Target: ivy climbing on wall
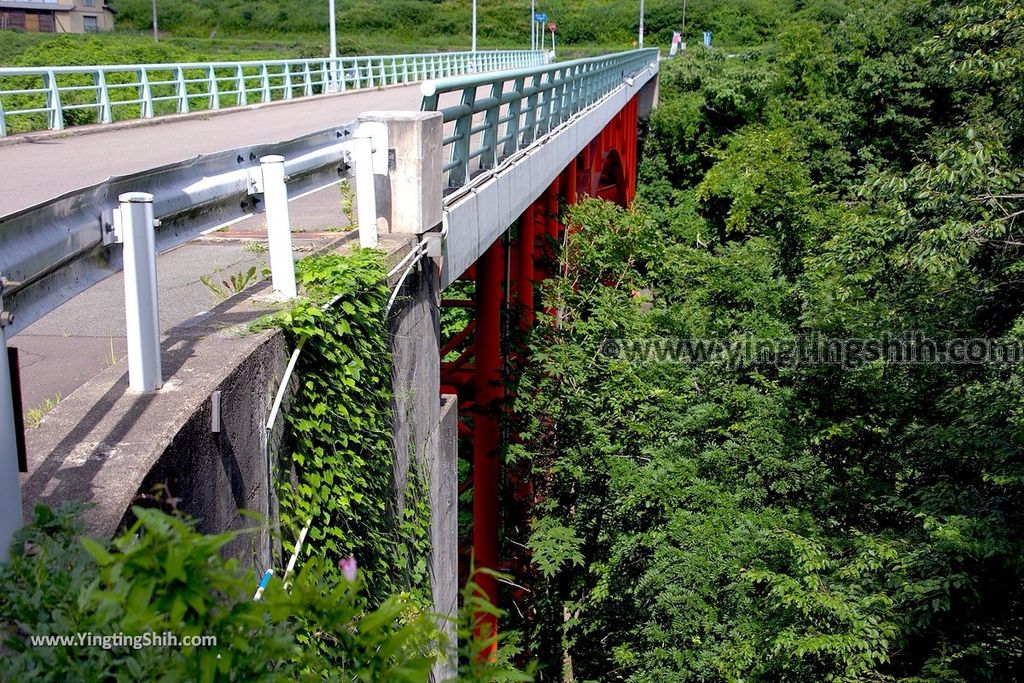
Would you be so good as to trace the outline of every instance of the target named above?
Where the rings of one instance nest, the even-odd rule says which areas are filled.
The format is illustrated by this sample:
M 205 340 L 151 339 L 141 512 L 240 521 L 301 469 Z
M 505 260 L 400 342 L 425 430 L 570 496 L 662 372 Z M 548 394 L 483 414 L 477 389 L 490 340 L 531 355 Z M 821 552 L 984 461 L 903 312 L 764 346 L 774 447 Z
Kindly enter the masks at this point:
M 424 607 L 429 606 L 429 506 L 423 477 L 412 460 L 402 510 L 395 510 L 394 455 L 391 439 L 391 362 L 384 309 L 388 296 L 383 253 L 375 250 L 357 250 L 351 254 L 314 256 L 297 262 L 297 275 L 308 297 L 277 319 L 295 345 L 306 340 L 296 367 L 297 390 L 287 410 L 287 431 L 277 464 L 281 519 L 285 538 L 295 539 L 307 519 L 312 521 L 301 559 L 315 557 L 327 559 L 330 566 L 349 556 L 355 557 L 365 578 L 367 595 L 374 604 L 395 593 L 408 592 Z

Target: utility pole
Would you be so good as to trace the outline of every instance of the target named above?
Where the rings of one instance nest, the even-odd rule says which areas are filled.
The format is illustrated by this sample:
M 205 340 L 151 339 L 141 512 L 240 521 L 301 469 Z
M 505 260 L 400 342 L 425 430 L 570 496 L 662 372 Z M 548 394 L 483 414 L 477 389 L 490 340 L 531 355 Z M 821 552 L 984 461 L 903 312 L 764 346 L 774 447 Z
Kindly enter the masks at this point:
M 685 45 L 685 36 L 686 16 L 686 12 L 687 0 L 683 0 L 682 7 L 682 23 L 681 38 L 684 45 Z
M 638 47 L 642 49 L 644 46 L 644 0 L 640 0 L 640 11 L 639 26 Z
M 152 25 L 154 41 L 159 43 L 158 27 L 157 4 L 157 0 L 152 0 Z

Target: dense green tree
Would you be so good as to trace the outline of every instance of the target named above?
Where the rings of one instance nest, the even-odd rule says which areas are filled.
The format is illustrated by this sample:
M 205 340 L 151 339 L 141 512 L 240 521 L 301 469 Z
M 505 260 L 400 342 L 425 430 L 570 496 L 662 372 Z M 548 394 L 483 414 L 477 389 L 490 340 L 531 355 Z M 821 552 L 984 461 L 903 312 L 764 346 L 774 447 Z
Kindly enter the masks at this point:
M 513 421 L 522 438 L 510 453 L 532 463 L 540 496 L 529 544 L 539 571 L 526 621 L 545 676 L 569 680 L 636 681 L 1015 681 L 1024 667 L 1023 389 L 1024 369 L 1019 362 L 904 362 L 870 354 L 836 363 L 744 352 L 744 348 L 781 350 L 769 340 L 967 339 L 1020 344 L 1024 327 L 1020 219 L 1024 216 L 1022 120 L 1022 7 L 1018 0 L 900 1 L 885 3 L 802 2 L 760 50 L 732 58 L 697 50 L 662 65 L 661 102 L 645 131 L 638 205 L 628 212 L 591 201 L 572 209 L 563 276 L 550 283 L 547 303 L 559 315 L 544 320 L 531 342 L 535 360 L 520 378 Z

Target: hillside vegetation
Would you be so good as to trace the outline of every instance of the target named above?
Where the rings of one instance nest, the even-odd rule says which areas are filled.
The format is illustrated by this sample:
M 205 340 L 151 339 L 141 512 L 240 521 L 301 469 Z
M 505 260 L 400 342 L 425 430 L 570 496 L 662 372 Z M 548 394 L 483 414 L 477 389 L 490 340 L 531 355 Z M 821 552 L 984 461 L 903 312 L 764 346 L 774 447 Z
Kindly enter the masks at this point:
M 176 34 L 207 37 L 213 34 L 238 34 L 323 33 L 327 27 L 327 0 L 160 0 L 160 27 Z M 336 4 L 340 30 L 353 41 L 385 35 L 411 45 L 428 37 L 465 47 L 470 42 L 471 0 L 339 0 Z M 566 44 L 629 45 L 637 36 L 639 1 L 614 0 L 542 0 L 536 6 L 558 24 L 558 38 Z M 694 0 L 688 4 L 688 23 L 693 31 L 714 30 L 724 43 L 747 44 L 763 41 L 781 21 L 797 9 L 797 0 Z M 529 1 L 478 0 L 479 36 L 486 44 L 529 45 Z M 646 27 L 653 41 L 668 45 L 672 30 L 680 30 L 682 4 L 676 0 L 647 0 Z M 143 30 L 150 26 L 150 0 L 118 0 L 119 27 Z
M 826 682 L 951 683 L 1021 681 L 1024 668 L 1024 312 L 1021 218 L 1024 214 L 1024 4 L 1018 0 L 896 0 L 852 11 L 840 20 L 794 21 L 761 50 L 731 59 L 719 51 L 696 50 L 661 65 L 660 96 L 643 143 L 638 202 L 629 211 L 590 199 L 568 211 L 573 234 L 561 255 L 563 276 L 548 284 L 543 310 L 553 311 L 536 332 L 516 395 L 518 422 L 508 461 L 534 472 L 530 529 L 507 528 L 511 558 L 530 546 L 536 574 L 520 577 L 515 614 L 546 681 L 814 683 Z
M 49 64 L 127 63 L 208 59 L 322 56 L 328 54 L 327 0 L 159 0 L 160 44 L 154 44 L 149 34 L 151 19 L 151 0 L 115 0 L 112 4 L 117 10 L 117 33 L 86 36 L 52 36 L 5 31 L 0 36 L 0 64 L 24 65 Z M 346 54 L 386 53 L 469 49 L 471 0 L 337 0 L 339 53 Z M 804 9 L 800 0 L 689 0 L 687 11 L 687 37 L 695 44 L 705 29 L 714 32 L 716 46 L 754 46 L 769 40 L 785 23 L 801 17 L 818 18 L 843 16 L 844 0 Z M 557 40 L 562 58 L 630 48 L 637 39 L 639 2 L 617 0 L 549 0 L 537 4 L 558 25 Z M 529 46 L 529 3 L 498 0 L 479 0 L 479 45 L 484 48 L 525 48 Z M 681 4 L 676 0 L 647 0 L 646 44 L 668 48 L 673 30 L 681 30 Z

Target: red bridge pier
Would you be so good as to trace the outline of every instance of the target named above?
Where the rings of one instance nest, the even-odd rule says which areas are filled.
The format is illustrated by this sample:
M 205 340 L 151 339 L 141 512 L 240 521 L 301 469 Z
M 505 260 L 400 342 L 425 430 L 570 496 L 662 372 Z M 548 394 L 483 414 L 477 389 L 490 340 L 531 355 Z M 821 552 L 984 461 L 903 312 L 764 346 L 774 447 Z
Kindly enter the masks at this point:
M 457 281 L 472 283 L 471 299 L 443 298 L 442 307 L 468 309 L 471 313 L 468 324 L 441 342 L 441 393 L 459 395 L 461 453 L 472 453 L 470 474 L 459 490 L 473 489 L 473 528 L 470 548 L 463 542 L 463 577 L 467 574 L 470 549 L 476 568 L 499 570 L 527 566 L 518 547 L 519 561 L 503 553 L 504 500 L 529 494 L 528 490 L 512 491 L 502 465 L 502 417 L 507 397 L 505 381 L 513 367 L 509 360 L 522 350 L 509 348 L 508 333 L 514 326 L 525 332 L 534 326 L 538 301 L 534 290 L 540 282 L 557 274 L 548 269 L 558 259 L 557 249 L 567 229 L 561 207 L 577 203 L 580 197 L 598 197 L 627 207 L 633 201 L 636 189 L 637 147 L 637 100 L 635 96 L 550 184 L 544 193 L 532 202 L 519 220 L 515 239 L 506 232 Z M 478 574 L 475 579 L 485 596 L 494 604 L 502 604 L 497 580 L 489 574 Z M 485 638 L 497 635 L 497 618 L 485 613 L 478 620 L 478 634 Z M 448 289 L 449 296 L 468 287 Z

